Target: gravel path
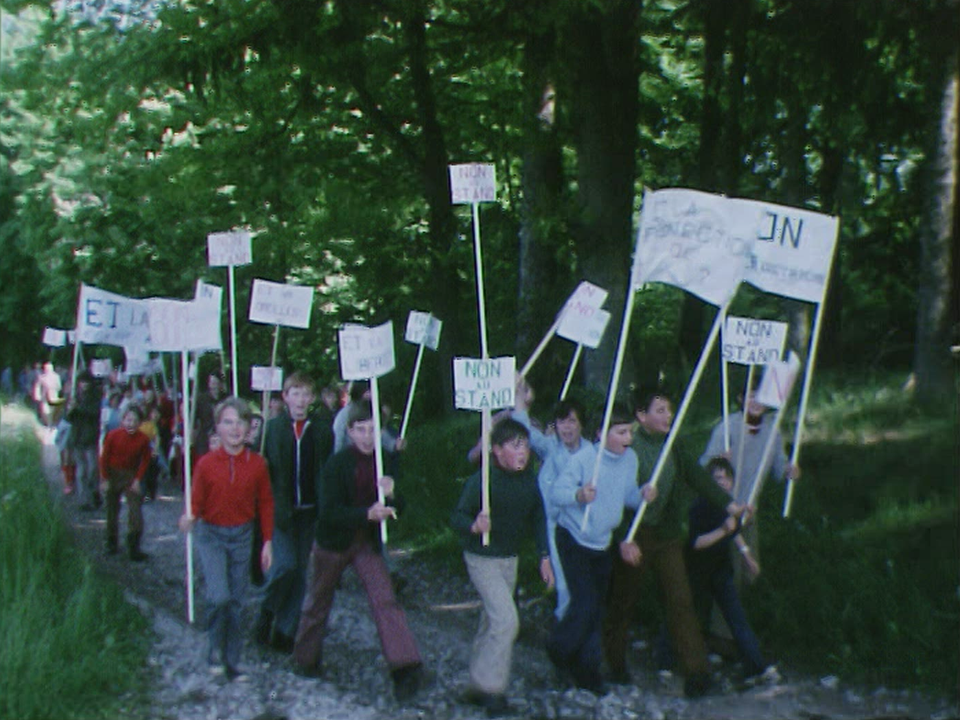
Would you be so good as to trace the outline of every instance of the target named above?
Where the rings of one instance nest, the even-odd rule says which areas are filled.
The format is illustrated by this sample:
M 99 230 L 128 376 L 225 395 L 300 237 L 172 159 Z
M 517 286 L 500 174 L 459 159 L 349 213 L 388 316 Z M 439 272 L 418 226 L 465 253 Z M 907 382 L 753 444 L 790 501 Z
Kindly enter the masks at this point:
M 153 619 L 155 639 L 148 661 L 152 668 L 151 707 L 140 707 L 132 697 L 127 717 L 163 720 L 274 719 L 459 719 L 486 717 L 479 709 L 456 702 L 465 686 L 469 648 L 478 615 L 477 598 L 463 570 L 444 577 L 411 555 L 393 551 L 396 566 L 408 583 L 401 599 L 425 662 L 428 684 L 414 700 L 400 706 L 395 700 L 362 589 L 349 571 L 335 600 L 325 652 L 327 675 L 320 681 L 294 676 L 289 658 L 246 642 L 242 660 L 247 679 L 230 682 L 210 674 L 205 663 L 205 637 L 200 627 L 186 622 L 185 575 L 185 541 L 175 527 L 183 506 L 182 495 L 169 486 L 161 487 L 158 499 L 144 506 L 145 532 L 143 548 L 151 556 L 147 563 L 132 563 L 122 554 L 113 557 L 103 554 L 105 513 L 78 511 L 74 497 L 62 497 L 55 450 L 45 439 L 44 464 L 46 477 L 75 530 L 76 542 L 101 572 L 128 589 L 128 597 Z M 642 639 L 634 643 L 633 686 L 615 686 L 600 699 L 584 691 L 559 691 L 543 647 L 549 609 L 538 599 L 521 599 L 523 627 L 516 648 L 509 697 L 517 716 L 531 718 L 673 718 L 758 718 L 811 719 L 930 718 L 938 720 L 960 716 L 956 704 L 911 692 L 851 688 L 835 678 L 805 678 L 781 666 L 788 679 L 781 684 L 738 692 L 731 689 L 732 668 L 717 665 L 718 679 L 725 692 L 694 701 L 684 699 L 679 677 L 660 678 L 649 666 L 649 654 Z M 247 610 L 250 628 L 259 603 L 260 591 L 254 587 Z M 202 617 L 202 585 L 196 580 L 197 618 Z M 125 510 L 121 515 L 121 535 L 125 525 Z

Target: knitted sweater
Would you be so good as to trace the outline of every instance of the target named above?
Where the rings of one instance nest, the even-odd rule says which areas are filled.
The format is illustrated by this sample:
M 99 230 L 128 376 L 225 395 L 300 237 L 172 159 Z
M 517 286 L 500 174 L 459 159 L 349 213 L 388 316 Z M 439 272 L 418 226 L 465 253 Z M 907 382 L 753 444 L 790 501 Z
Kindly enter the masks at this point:
M 259 515 L 261 531 L 264 541 L 271 540 L 273 532 L 274 506 L 267 464 L 261 456 L 244 447 L 237 455 L 231 455 L 222 447 L 205 454 L 198 462 L 194 470 L 191 503 L 193 516 L 213 525 L 235 527 L 250 522 Z

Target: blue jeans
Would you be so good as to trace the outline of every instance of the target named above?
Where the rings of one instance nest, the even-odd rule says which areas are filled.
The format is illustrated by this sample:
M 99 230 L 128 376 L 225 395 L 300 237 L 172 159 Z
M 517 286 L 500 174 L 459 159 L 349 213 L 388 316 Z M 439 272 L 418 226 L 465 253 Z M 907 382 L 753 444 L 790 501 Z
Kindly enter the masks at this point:
M 707 627 L 709 619 L 712 603 L 716 603 L 730 628 L 735 642 L 739 650 L 747 677 L 760 673 L 768 666 L 761 653 L 758 640 L 751 628 L 737 592 L 733 574 L 728 568 L 707 573 L 703 573 L 694 571 L 690 573 L 691 588 L 697 613 L 703 627 Z
M 315 514 L 310 511 L 295 511 L 291 527 L 285 531 L 275 527 L 272 542 L 273 557 L 263 601 L 262 608 L 275 615 L 275 629 L 291 639 L 295 636 L 299 622 L 306 586 L 306 575 L 315 529 Z
M 562 670 L 570 671 L 576 684 L 583 687 L 593 687 L 599 685 L 601 680 L 600 668 L 603 657 L 601 638 L 601 622 L 612 566 L 612 558 L 609 552 L 593 550 L 579 545 L 565 528 L 557 526 L 555 535 L 557 548 L 570 593 L 570 602 L 564 615 L 557 623 L 547 642 L 547 651 L 552 661 Z
M 249 523 L 233 527 L 216 526 L 199 520 L 195 534 L 197 550 L 205 581 L 205 598 L 207 605 L 207 630 L 209 642 L 209 659 L 212 664 L 220 663 L 229 668 L 237 668 L 242 644 L 241 621 L 243 606 L 249 584 L 249 566 L 251 549 L 252 529 Z

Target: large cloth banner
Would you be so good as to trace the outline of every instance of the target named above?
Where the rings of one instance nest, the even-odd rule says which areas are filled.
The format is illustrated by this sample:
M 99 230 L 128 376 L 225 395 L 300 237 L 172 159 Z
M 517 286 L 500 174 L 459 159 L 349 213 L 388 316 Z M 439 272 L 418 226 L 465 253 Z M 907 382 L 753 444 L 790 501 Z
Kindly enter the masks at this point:
M 82 284 L 78 304 L 76 335 L 76 341 L 86 344 L 99 344 L 114 345 L 124 347 L 129 346 L 150 348 L 150 335 L 149 312 L 146 300 L 130 298 Z
M 209 349 L 212 337 L 219 337 L 220 329 L 220 319 L 219 308 L 208 301 L 199 300 L 188 301 L 159 298 L 152 298 L 147 301 L 149 309 L 150 349 L 160 352 L 172 352 L 199 351 Z
M 839 229 L 839 218 L 807 210 L 748 200 L 730 200 L 741 209 L 740 213 L 751 216 L 754 229 L 754 239 L 743 279 L 763 291 L 811 303 L 820 303 L 823 299 Z
M 485 359 L 453 358 L 455 402 L 455 408 L 481 411 L 513 406 L 516 378 L 516 362 L 514 357 L 486 358 Z
M 727 316 L 722 331 L 721 356 L 724 361 L 739 364 L 749 365 L 758 364 L 763 365 L 783 359 L 788 323 L 733 316 Z
M 679 287 L 714 305 L 723 306 L 732 297 L 741 281 L 746 260 L 750 255 L 755 227 L 752 221 L 754 216 L 739 209 L 728 199 L 718 195 L 683 189 L 666 189 L 645 192 L 632 269 L 632 285 L 635 290 L 646 282 L 660 282 Z
M 253 322 L 306 329 L 309 327 L 314 287 L 304 286 L 272 282 L 256 278 L 253 283 L 250 299 L 249 320 Z
M 380 377 L 392 371 L 395 366 L 395 358 L 392 320 L 372 328 L 357 324 L 349 324 L 342 327 L 338 332 L 341 375 L 344 380 L 362 380 Z
M 221 232 L 211 233 L 207 235 L 208 265 L 212 267 L 221 266 L 240 266 L 250 264 L 252 259 L 251 234 L 246 231 L 237 231 L 233 232 Z

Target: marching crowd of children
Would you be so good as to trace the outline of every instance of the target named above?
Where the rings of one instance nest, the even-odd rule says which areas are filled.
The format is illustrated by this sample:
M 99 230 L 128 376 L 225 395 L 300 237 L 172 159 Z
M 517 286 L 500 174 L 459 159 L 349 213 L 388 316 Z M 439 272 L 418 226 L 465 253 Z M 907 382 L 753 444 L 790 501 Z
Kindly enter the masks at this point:
M 461 544 L 466 571 L 481 601 L 479 626 L 471 650 L 463 702 L 481 706 L 491 715 L 507 714 L 512 651 L 521 624 L 515 597 L 522 543 L 529 537 L 536 545 L 540 578 L 557 592 L 555 610 L 545 649 L 560 681 L 602 695 L 609 683 L 631 683 L 626 653 L 646 570 L 651 570 L 664 622 L 657 645 L 661 668 L 680 670 L 687 697 L 699 697 L 712 689 L 706 635 L 725 632 L 737 652 L 746 678 L 777 681 L 777 668 L 764 657 L 739 600 L 745 581 L 759 574 L 756 522 L 748 501 L 767 477 L 797 478 L 800 470 L 787 462 L 781 437 L 767 467 L 759 468 L 759 452 L 772 428 L 751 389 L 726 430 L 718 426 L 699 459 L 674 442 L 666 458 L 659 457 L 673 425 L 673 400 L 660 386 L 638 388 L 631 406 L 615 402 L 603 437 L 591 438 L 585 408 L 574 399 L 558 402 L 546 433 L 530 418 L 533 390 L 520 378 L 513 408 L 496 416 L 489 438 L 487 499 L 480 470 L 467 479 L 449 521 Z M 404 511 L 399 461 L 406 442 L 390 429 L 388 415 L 378 438 L 367 386 L 358 382 L 343 399 L 333 387 L 318 391 L 312 378 L 297 371 L 286 378 L 280 397 L 263 419 L 246 401 L 224 395 L 222 378 L 211 372 L 192 409 L 192 489 L 179 529 L 193 533 L 204 580 L 210 667 L 232 679 L 241 675 L 242 616 L 249 585 L 262 572 L 264 591 L 252 636 L 259 645 L 290 655 L 297 674 L 317 678 L 324 673 L 323 642 L 341 575 L 351 566 L 363 585 L 399 701 L 415 695 L 424 682 L 421 654 L 397 598 L 380 526 Z M 131 561 L 144 562 L 142 505 L 156 495 L 159 483 L 182 479 L 182 407 L 152 386 L 102 384 L 84 371 L 63 401 L 65 382 L 48 378 L 31 396 L 46 427 L 56 427 L 65 487 L 85 512 L 106 506 L 106 552 L 118 553 L 121 498 L 127 507 L 126 551 Z M 644 508 L 634 535 L 628 537 L 635 511 Z M 480 463 L 480 444 L 468 456 Z M 374 461 L 381 445 L 384 468 Z M 655 465 L 661 466 L 655 483 L 650 481 Z

